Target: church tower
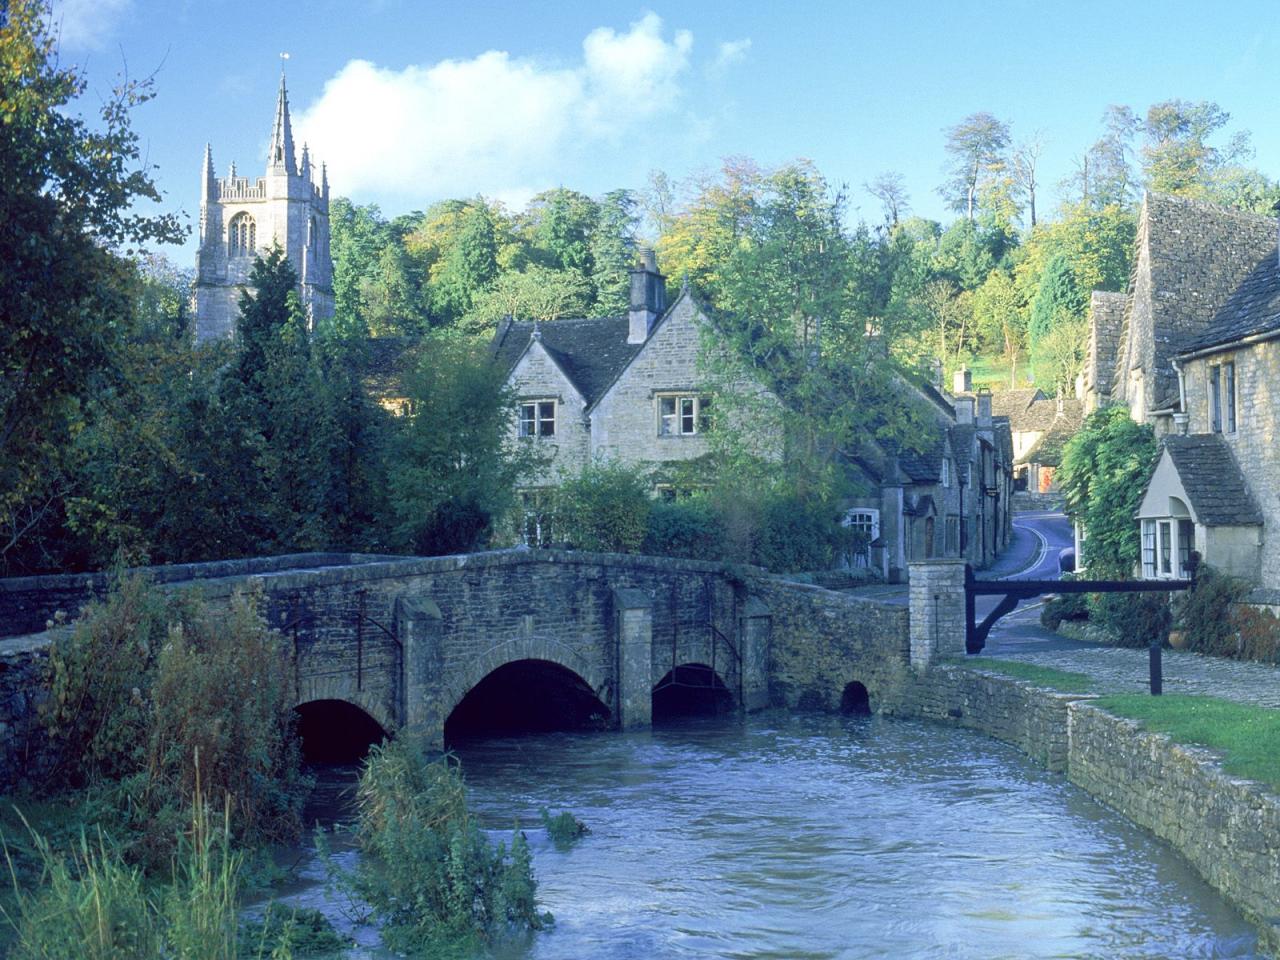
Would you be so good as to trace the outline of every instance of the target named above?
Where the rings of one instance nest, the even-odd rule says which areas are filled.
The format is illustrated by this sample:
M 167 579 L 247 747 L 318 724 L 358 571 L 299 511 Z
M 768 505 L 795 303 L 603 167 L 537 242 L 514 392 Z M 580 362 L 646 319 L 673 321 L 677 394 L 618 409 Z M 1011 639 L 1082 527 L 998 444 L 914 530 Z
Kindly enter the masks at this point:
M 197 340 L 203 340 L 232 335 L 239 316 L 239 297 L 246 287 L 255 258 L 277 243 L 287 256 L 299 278 L 301 299 L 312 326 L 334 315 L 329 218 L 329 189 L 325 167 L 321 165 L 317 185 L 307 146 L 303 145 L 300 158 L 295 158 L 285 78 L 282 71 L 265 175 L 254 179 L 238 176 L 233 162 L 226 178 L 216 178 L 210 146 L 206 145 L 201 182 L 200 239 L 196 262 L 195 305 Z

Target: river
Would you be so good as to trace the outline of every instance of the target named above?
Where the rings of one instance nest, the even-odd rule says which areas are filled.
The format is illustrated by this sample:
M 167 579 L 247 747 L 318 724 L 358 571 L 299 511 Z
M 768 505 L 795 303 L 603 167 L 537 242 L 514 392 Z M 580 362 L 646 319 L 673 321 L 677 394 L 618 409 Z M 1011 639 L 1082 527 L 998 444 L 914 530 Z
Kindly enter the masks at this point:
M 1056 775 L 1038 768 L 1011 748 L 970 732 L 890 718 L 765 715 L 748 718 L 697 719 L 638 733 L 555 733 L 466 743 L 458 749 L 474 806 L 488 829 L 507 832 L 516 820 L 525 825 L 534 854 L 541 906 L 556 916 L 555 928 L 497 953 L 505 960 L 651 960 L 698 957 L 804 960 L 870 958 L 1254 958 L 1254 931 L 1173 852 Z M 543 808 L 572 811 L 592 832 L 562 852 L 535 825 Z M 289 899 L 312 906 L 323 899 L 314 881 L 304 880 Z M 368 944 L 377 936 L 367 927 L 358 932 Z M 375 948 L 356 955 L 388 956 Z

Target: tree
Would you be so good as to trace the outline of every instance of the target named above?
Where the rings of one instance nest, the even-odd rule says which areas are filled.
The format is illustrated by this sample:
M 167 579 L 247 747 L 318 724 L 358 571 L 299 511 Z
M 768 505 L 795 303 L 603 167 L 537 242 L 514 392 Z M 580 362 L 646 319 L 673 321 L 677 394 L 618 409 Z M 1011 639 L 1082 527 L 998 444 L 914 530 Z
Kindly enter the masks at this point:
M 1138 178 L 1133 169 L 1133 142 L 1141 128 L 1141 121 L 1130 107 L 1121 105 L 1109 105 L 1103 117 L 1104 133 L 1077 161 L 1075 172 L 1064 182 L 1064 189 L 1075 192 L 1078 204 L 1098 209 L 1113 205 L 1124 207 L 1130 203 L 1138 186 Z
M 1142 129 L 1144 141 L 1141 151 L 1143 171 L 1149 190 L 1193 196 L 1203 196 L 1212 175 L 1222 166 L 1238 161 L 1247 151 L 1248 134 L 1233 139 L 1226 150 L 1222 151 L 1210 145 L 1208 140 L 1229 122 L 1230 114 L 1215 103 L 1208 101 L 1193 102 L 1176 99 L 1154 104 L 1149 108 Z
M 490 361 L 486 346 L 444 333 L 433 333 L 420 352 L 420 363 L 405 383 L 411 408 L 391 446 L 388 475 L 389 493 L 395 524 L 393 543 L 425 555 L 467 551 L 486 541 L 496 521 L 513 508 L 516 481 L 540 465 L 533 446 L 517 442 L 510 419 L 515 399 L 505 385 L 506 371 Z
M 1042 133 L 1037 133 L 1020 144 L 1013 150 L 1011 167 L 1014 182 L 1021 196 L 1026 198 L 1029 215 L 1029 226 L 1033 232 L 1037 225 L 1037 212 L 1036 201 L 1039 184 L 1038 177 L 1039 164 L 1044 148 L 1044 139 Z
M 988 113 L 980 112 L 968 116 L 958 124 L 946 130 L 945 150 L 949 157 L 946 169 L 950 179 L 938 190 L 954 209 L 965 212 L 966 218 L 971 224 L 975 219 L 980 191 L 995 175 L 1003 170 L 1011 137 L 1009 126 Z
M 1017 360 L 1026 343 L 1026 312 L 1012 278 L 1004 271 L 992 270 L 984 284 L 974 292 L 972 303 L 974 322 L 979 334 L 990 343 L 997 345 L 1003 359 L 1010 369 L 1010 387 L 1016 386 Z
M 1055 389 L 1063 388 L 1075 375 L 1083 345 L 1085 313 L 1087 302 L 1067 259 L 1059 255 L 1050 260 L 1040 278 L 1039 286 L 1032 304 L 1028 326 L 1028 340 L 1038 378 L 1047 373 Z
M 1134 423 L 1125 406 L 1117 405 L 1098 410 L 1086 419 L 1080 431 L 1066 443 L 1057 477 L 1066 499 L 1067 514 L 1083 527 L 1087 540 L 1085 560 L 1091 575 L 1099 578 L 1131 576 L 1140 559 L 1139 529 L 1135 517 L 1156 459 L 1158 448 L 1151 425 Z
M 909 211 L 909 200 L 902 175 L 896 172 L 884 172 L 868 183 L 864 184 L 864 189 L 881 202 L 886 224 L 892 229 L 897 227 L 901 217 Z
M 41 547 L 22 557 L 32 537 L 57 525 L 71 481 L 62 462 L 97 384 L 113 375 L 120 346 L 132 323 L 129 287 L 134 273 L 119 251 L 152 242 L 180 242 L 185 232 L 173 214 L 151 216 L 140 211 L 145 201 L 160 201 L 130 124 L 130 110 L 153 96 L 151 81 L 124 81 L 103 104 L 99 123 L 91 125 L 68 109 L 86 87 L 80 72 L 60 65 L 48 28 L 49 8 L 38 0 L 12 0 L 0 17 L 0 260 L 0 444 L 0 569 L 13 570 L 45 564 L 53 557 Z
M 636 257 L 637 202 L 633 194 L 626 190 L 615 190 L 605 195 L 598 203 L 598 216 L 591 235 L 590 246 L 592 269 L 590 280 L 595 292 L 594 310 L 601 316 L 614 316 L 626 313 L 630 302 L 630 272 Z
M 501 273 L 493 285 L 475 298 L 472 309 L 459 322 L 459 328 L 471 334 L 490 335 L 504 317 L 511 316 L 517 319 L 549 322 L 567 316 L 584 316 L 590 300 L 590 286 L 576 271 L 551 269 L 537 264 L 530 264 L 522 272 L 510 271 Z
M 498 273 L 498 239 L 495 219 L 487 204 L 478 199 L 458 212 L 456 234 L 431 271 L 432 299 L 444 322 L 452 322 L 470 310 L 477 296 L 492 283 Z

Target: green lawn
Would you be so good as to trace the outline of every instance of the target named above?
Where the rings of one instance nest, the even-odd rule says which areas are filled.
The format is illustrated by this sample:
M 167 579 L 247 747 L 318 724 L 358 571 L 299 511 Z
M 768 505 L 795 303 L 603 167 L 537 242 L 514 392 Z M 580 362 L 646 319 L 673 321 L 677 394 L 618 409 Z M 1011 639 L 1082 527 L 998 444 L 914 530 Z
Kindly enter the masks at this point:
M 976 358 L 970 366 L 974 388 L 988 386 L 994 389 L 1010 389 L 1010 374 L 1009 365 L 998 357 Z M 1032 385 L 1027 381 L 1032 369 L 1029 363 L 1024 356 L 1017 362 L 1017 387 L 1021 388 Z
M 1092 691 L 1092 679 L 1085 674 L 1060 670 L 1024 662 L 981 657 L 952 661 L 960 665 L 995 672 L 1045 688 L 1064 693 L 1084 694 Z
M 1144 694 L 1127 694 L 1102 697 L 1094 703 L 1117 715 L 1141 721 L 1147 729 L 1166 734 L 1179 743 L 1209 747 L 1223 754 L 1223 767 L 1228 773 L 1280 787 L 1280 710 L 1253 706 L 1211 697 L 1180 695 L 1151 696 Z

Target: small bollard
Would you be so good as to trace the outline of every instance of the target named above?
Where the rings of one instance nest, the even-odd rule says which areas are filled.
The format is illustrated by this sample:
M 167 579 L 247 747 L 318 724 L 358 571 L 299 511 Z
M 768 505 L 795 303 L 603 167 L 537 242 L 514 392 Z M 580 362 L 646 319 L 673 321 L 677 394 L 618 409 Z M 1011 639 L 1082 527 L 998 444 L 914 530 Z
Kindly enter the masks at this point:
M 1158 639 L 1149 644 L 1149 660 L 1150 692 L 1152 696 L 1162 696 L 1162 641 Z

